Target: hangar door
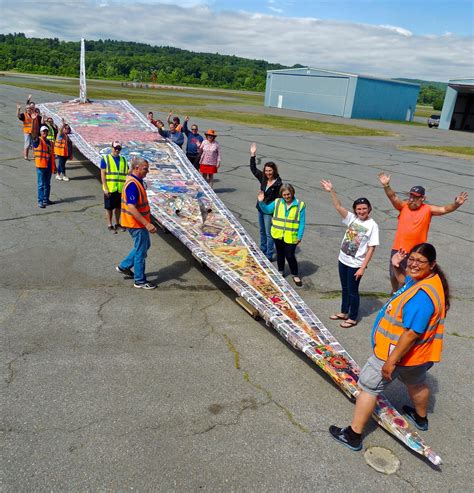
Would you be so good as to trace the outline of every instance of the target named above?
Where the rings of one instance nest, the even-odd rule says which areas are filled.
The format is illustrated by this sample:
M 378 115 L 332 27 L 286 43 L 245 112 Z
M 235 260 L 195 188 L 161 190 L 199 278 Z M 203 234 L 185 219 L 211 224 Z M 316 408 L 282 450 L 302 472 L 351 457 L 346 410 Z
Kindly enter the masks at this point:
M 273 73 L 271 76 L 271 83 L 270 106 L 339 116 L 343 116 L 346 102 L 346 98 L 349 82 L 349 77 L 339 76 L 321 76 L 302 74 L 281 74 Z

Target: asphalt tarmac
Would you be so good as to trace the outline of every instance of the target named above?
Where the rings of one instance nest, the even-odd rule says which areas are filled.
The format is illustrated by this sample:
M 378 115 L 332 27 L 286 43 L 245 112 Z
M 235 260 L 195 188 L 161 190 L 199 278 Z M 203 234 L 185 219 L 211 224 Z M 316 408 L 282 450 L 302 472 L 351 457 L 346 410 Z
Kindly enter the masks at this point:
M 332 441 L 327 431 L 331 424 L 347 425 L 354 405 L 305 358 L 282 341 L 271 329 L 249 317 L 235 302 L 234 293 L 209 270 L 202 269 L 174 236 L 160 232 L 154 237 L 147 261 L 148 276 L 160 286 L 153 291 L 138 290 L 113 269 L 132 246 L 128 233 L 111 234 L 106 228 L 98 170 L 92 165 L 69 165 L 69 183 L 53 180 L 51 198 L 58 203 L 43 210 L 37 208 L 35 163 L 21 159 L 23 134 L 15 115 L 15 101 L 24 102 L 29 91 L 0 85 L 0 173 L 1 370 L 3 491 L 395 491 L 471 491 L 472 486 L 472 294 L 473 264 L 472 251 L 473 161 L 399 151 L 398 144 L 472 145 L 472 135 L 404 125 L 376 124 L 381 128 L 397 128 L 398 137 L 337 137 L 307 133 L 289 133 L 197 120 L 201 129 L 216 128 L 223 155 L 222 172 L 217 175 L 216 192 L 256 240 L 259 234 L 255 206 L 258 183 L 248 169 L 250 142 L 257 142 L 260 161 L 275 160 L 284 180 L 295 184 L 297 196 L 307 202 L 307 227 L 298 257 L 304 284 L 300 295 L 361 365 L 371 353 L 369 338 L 372 323 L 390 288 L 387 267 L 397 217 L 376 177 L 379 171 L 391 172 L 393 188 L 403 195 L 415 184 L 424 185 L 431 203 L 446 204 L 464 189 L 472 196 L 458 212 L 432 220 L 430 240 L 438 250 L 439 263 L 450 278 L 453 300 L 447 320 L 443 361 L 432 369 L 428 378 L 433 390 L 429 414 L 430 430 L 422 434 L 445 462 L 438 470 L 372 423 L 368 428 L 363 447 L 388 447 L 402 462 L 399 471 L 387 476 L 367 466 L 363 456 Z M 346 208 L 359 196 L 368 196 L 374 207 L 373 216 L 381 228 L 381 244 L 362 281 L 361 321 L 357 327 L 343 330 L 327 316 L 339 309 L 338 251 L 344 228 L 318 180 L 331 179 Z M 386 394 L 400 408 L 409 401 L 403 386 L 396 381 Z M 35 102 L 58 100 L 58 95 L 35 92 Z

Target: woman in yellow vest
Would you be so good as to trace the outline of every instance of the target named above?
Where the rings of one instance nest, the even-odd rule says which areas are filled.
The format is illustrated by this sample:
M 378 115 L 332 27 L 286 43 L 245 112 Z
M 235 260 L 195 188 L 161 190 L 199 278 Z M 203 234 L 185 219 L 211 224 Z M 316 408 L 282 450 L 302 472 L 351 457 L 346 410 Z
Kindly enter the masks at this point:
M 284 276 L 285 258 L 288 263 L 293 280 L 296 286 L 302 286 L 302 281 L 298 274 L 298 265 L 295 254 L 296 247 L 300 244 L 304 233 L 305 223 L 305 202 L 295 199 L 295 188 L 290 184 L 283 184 L 280 189 L 280 198 L 268 204 L 264 204 L 264 192 L 260 191 L 258 195 L 259 206 L 264 214 L 273 214 L 272 220 L 271 235 L 274 240 L 277 256 L 277 263 L 279 272 Z
M 403 406 L 403 410 L 407 418 L 420 430 L 428 430 L 427 408 L 431 391 L 425 382 L 427 371 L 441 359 L 445 315 L 449 308 L 449 286 L 444 274 L 436 262 L 436 250 L 431 244 L 422 243 L 415 246 L 408 255 L 406 271 L 402 271 L 400 264 L 407 255 L 402 249 L 391 258 L 398 281 L 405 284 L 393 295 L 380 311 L 375 321 L 372 333 L 373 354 L 361 371 L 358 382 L 362 392 L 358 396 L 351 425 L 345 428 L 331 426 L 329 430 L 333 438 L 353 450 L 360 450 L 362 446 L 362 432 L 375 407 L 377 397 L 391 381 L 399 378 L 406 386 L 414 407 Z

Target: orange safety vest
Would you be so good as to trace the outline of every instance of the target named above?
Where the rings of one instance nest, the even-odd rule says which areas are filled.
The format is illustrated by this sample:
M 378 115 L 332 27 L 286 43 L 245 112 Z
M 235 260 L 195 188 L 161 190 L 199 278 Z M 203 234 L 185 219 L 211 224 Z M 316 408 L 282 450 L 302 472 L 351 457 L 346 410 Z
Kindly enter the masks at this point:
M 58 135 L 55 141 L 54 146 L 54 154 L 57 156 L 64 156 L 68 157 L 69 156 L 68 151 L 68 138 L 67 134 L 62 134 L 62 138 L 59 137 L 59 132 Z
M 421 289 L 429 296 L 434 306 L 434 310 L 426 330 L 415 343 L 405 356 L 397 364 L 401 366 L 414 366 L 423 364 L 427 362 L 437 362 L 441 361 L 445 314 L 445 300 L 444 291 L 440 277 L 436 274 L 432 277 L 417 282 L 390 302 L 375 331 L 374 338 L 374 353 L 380 359 L 386 361 L 389 355 L 397 344 L 400 337 L 405 331 L 402 322 L 402 316 L 404 305 Z
M 151 218 L 150 209 L 145 188 L 140 181 L 133 176 L 128 176 L 121 195 L 121 217 L 120 219 L 121 225 L 127 228 L 145 228 L 145 226 L 134 218 L 130 211 L 129 206 L 126 201 L 126 189 L 131 182 L 136 183 L 139 193 L 138 203 L 134 204 L 140 214 L 144 217 L 147 222 L 151 222 Z
M 24 114 L 23 127 L 23 132 L 26 134 L 30 134 L 32 131 L 32 126 L 33 120 L 30 114 L 25 111 L 23 114 Z
M 48 142 L 40 136 L 38 146 L 34 148 L 35 164 L 37 168 L 46 168 L 51 167 L 51 172 L 55 174 L 56 170 L 53 145 L 48 143 Z

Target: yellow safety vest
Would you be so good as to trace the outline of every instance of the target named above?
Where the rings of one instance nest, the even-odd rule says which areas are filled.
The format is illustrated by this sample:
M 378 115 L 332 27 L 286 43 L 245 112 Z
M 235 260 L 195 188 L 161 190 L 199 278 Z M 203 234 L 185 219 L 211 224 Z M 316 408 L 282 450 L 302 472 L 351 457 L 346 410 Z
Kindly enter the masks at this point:
M 106 174 L 106 184 L 107 188 L 110 193 L 117 192 L 122 192 L 124 184 L 128 174 L 128 165 L 126 160 L 124 156 L 119 156 L 120 159 L 118 169 L 115 160 L 111 154 L 108 154 L 103 157 L 106 163 L 105 176 Z
M 281 198 L 275 200 L 275 206 L 272 221 L 271 236 L 276 239 L 283 239 L 284 242 L 290 244 L 296 244 L 298 241 L 297 235 L 300 222 L 300 212 L 305 206 L 305 202 L 296 200 L 297 204 L 290 205 L 287 217 L 285 213 L 286 209 L 285 201 Z

